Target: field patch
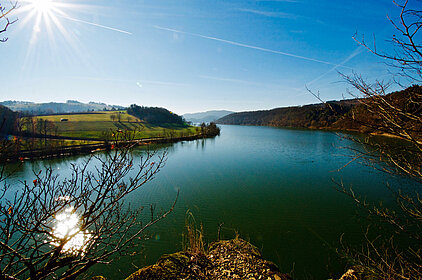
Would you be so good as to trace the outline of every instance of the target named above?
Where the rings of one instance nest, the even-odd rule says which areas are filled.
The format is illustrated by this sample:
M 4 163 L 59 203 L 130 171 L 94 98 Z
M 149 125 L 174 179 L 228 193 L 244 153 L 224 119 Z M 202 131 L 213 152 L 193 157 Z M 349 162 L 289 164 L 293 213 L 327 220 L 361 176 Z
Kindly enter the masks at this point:
M 193 135 L 198 133 L 197 127 L 187 126 L 188 127 L 172 124 L 165 124 L 161 126 L 153 126 L 145 123 L 144 121 L 129 114 L 125 111 L 105 111 L 103 112 L 81 113 L 57 115 L 37 116 L 33 118 L 33 121 L 41 124 L 47 120 L 52 125 L 45 135 L 81 139 L 104 140 L 115 132 L 122 131 L 129 131 L 133 132 L 132 136 L 136 139 L 141 139 L 155 137 L 176 137 Z M 32 130 L 37 134 L 42 134 L 43 130 L 39 127 Z

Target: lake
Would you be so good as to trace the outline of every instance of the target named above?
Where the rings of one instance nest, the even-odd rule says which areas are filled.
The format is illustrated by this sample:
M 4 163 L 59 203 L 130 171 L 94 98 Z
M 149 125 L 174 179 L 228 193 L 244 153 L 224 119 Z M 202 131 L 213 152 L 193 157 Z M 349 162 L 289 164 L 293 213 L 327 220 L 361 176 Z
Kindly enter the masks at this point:
M 265 258 L 276 263 L 282 272 L 293 272 L 296 279 L 327 279 L 333 275 L 338 277 L 346 268 L 336 253 L 341 235 L 349 244 L 359 244 L 365 224 L 357 214 L 357 209 L 349 198 L 335 190 L 333 180 L 340 181 L 371 199 L 382 200 L 388 204 L 393 199 L 386 187 L 386 182 L 393 186 L 411 184 L 406 179 L 396 178 L 354 162 L 339 170 L 350 161 L 351 151 L 343 148 L 354 144 L 333 132 L 245 126 L 221 126 L 221 136 L 215 138 L 177 143 L 165 148 L 168 152 L 168 159 L 165 166 L 156 178 L 128 197 L 127 201 L 136 207 L 155 203 L 158 209 L 168 209 L 180 190 L 179 200 L 170 216 L 150 229 L 150 239 L 144 242 L 144 251 L 140 256 L 126 257 L 107 266 L 97 266 L 92 270 L 92 274 L 101 274 L 110 279 L 122 279 L 140 267 L 154 263 L 161 255 L 181 250 L 186 211 L 191 210 L 198 224 L 203 224 L 206 242 L 216 241 L 219 224 L 224 223 L 221 232 L 222 238 L 232 238 L 237 234 L 259 247 Z M 52 166 L 62 177 L 66 176 L 70 162 L 81 162 L 86 156 L 26 162 L 14 177 L 30 181 L 33 176 L 32 169 L 37 170 L 46 165 Z

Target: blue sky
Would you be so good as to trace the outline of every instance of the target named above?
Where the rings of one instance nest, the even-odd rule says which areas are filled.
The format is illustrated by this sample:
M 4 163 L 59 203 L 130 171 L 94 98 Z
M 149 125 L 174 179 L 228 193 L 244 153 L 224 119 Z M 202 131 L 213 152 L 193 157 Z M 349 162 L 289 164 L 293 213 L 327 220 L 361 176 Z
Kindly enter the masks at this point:
M 37 102 L 62 102 L 72 98 L 86 103 L 92 101 L 126 106 L 135 103 L 140 105 L 165 107 L 179 114 L 217 109 L 224 109 L 236 111 L 254 110 L 313 103 L 318 101 L 306 91 L 305 84 L 327 100 L 341 99 L 347 87 L 337 72 L 358 72 L 369 78 L 388 78 L 386 68 L 382 61 L 358 45 L 351 37 L 357 32 L 371 39 L 374 33 L 379 48 L 390 48 L 386 41 L 394 31 L 386 16 L 396 17 L 399 11 L 391 0 L 343 1 L 287 0 L 270 1 L 228 0 L 161 0 L 141 1 L 115 0 L 101 1 L 52 0 L 48 13 L 36 9 L 33 2 L 50 0 L 22 0 L 15 16 L 20 19 L 8 29 L 8 42 L 0 44 L 2 66 L 0 72 L 1 100 L 21 100 Z

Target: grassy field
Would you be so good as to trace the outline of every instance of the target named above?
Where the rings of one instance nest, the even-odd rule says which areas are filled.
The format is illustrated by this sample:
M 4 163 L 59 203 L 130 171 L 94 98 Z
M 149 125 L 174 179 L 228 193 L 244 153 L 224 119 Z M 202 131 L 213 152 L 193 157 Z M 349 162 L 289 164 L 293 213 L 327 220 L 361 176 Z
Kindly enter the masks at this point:
M 68 140 L 64 139 L 60 140 L 53 139 L 49 139 L 37 138 L 39 139 L 28 141 L 30 140 L 24 139 L 19 141 L 20 149 L 24 151 L 26 150 L 47 149 L 52 149 L 60 147 L 78 146 L 83 145 L 87 145 L 98 144 L 103 143 L 103 141 L 99 141 L 79 140 Z
M 119 130 L 126 131 L 137 131 L 134 139 L 138 139 L 154 137 L 176 137 L 184 135 L 191 135 L 196 133 L 196 128 L 191 126 L 187 127 L 179 127 L 170 125 L 166 126 L 151 126 L 146 124 L 141 120 L 133 116 L 128 115 L 126 111 L 106 111 L 102 112 L 94 112 L 87 114 L 70 114 L 60 115 L 40 116 L 35 118 L 46 120 L 53 122 L 58 131 L 58 135 L 61 136 L 80 138 L 104 139 L 104 132 L 114 132 Z M 67 119 L 67 121 L 60 121 L 63 119 Z M 121 117 L 117 117 L 119 113 Z

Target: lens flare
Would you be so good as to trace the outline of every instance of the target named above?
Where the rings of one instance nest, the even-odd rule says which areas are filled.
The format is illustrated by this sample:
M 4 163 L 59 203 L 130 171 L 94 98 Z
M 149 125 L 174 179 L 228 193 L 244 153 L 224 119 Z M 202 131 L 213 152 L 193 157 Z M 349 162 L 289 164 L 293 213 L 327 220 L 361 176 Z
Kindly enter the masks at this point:
M 53 0 L 34 0 L 30 1 L 30 3 L 37 12 L 42 13 L 46 13 L 50 11 L 54 8 L 55 4 Z
M 61 63 L 69 61 L 76 61 L 84 63 L 88 67 L 87 50 L 80 40 L 82 30 L 89 26 L 130 35 L 133 33 L 110 26 L 103 25 L 93 20 L 93 15 L 97 16 L 101 7 L 91 4 L 92 1 L 84 1 L 88 3 L 76 2 L 72 0 L 19 0 L 20 8 L 16 10 L 14 15 L 20 19 L 19 28 L 29 33 L 27 53 L 24 64 L 25 71 L 37 70 L 39 64 L 45 61 L 38 58 L 39 53 L 45 52 L 46 46 L 51 53 L 50 60 L 54 63 Z
M 17 15 L 21 20 L 21 28 L 28 26 L 32 26 L 32 32 L 29 41 L 27 57 L 31 57 L 34 54 L 33 51 L 40 51 L 36 47 L 39 43 L 47 41 L 53 50 L 63 49 L 63 46 L 68 47 L 69 45 L 72 51 L 79 50 L 77 35 L 72 31 L 74 30 L 65 26 L 62 19 L 69 16 L 67 13 L 71 12 L 88 11 L 88 6 L 79 4 L 69 3 L 69 1 L 63 0 L 20 0 L 21 8 L 17 10 Z M 66 42 L 66 44 L 59 44 L 59 42 Z

